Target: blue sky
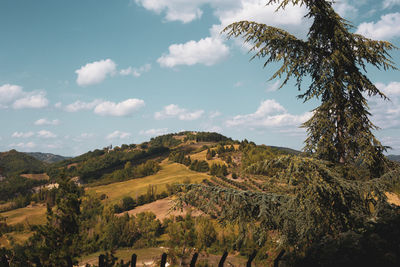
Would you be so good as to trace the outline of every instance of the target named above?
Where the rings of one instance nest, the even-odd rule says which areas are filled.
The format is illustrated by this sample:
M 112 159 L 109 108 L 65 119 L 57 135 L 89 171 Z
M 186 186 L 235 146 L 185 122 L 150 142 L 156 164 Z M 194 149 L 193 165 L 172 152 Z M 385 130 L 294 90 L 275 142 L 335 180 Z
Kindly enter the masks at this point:
M 305 37 L 310 23 L 303 17 L 307 10 L 299 7 L 289 7 L 284 12 L 274 13 L 275 6 L 264 6 L 267 1 L 251 0 L 41 0 L 0 0 L 0 124 L 0 150 L 38 151 L 73 156 L 111 144 L 117 145 L 143 142 L 156 135 L 185 130 L 216 131 L 235 139 L 248 139 L 260 144 L 285 146 L 301 150 L 306 134 L 297 127 L 310 116 L 310 111 L 318 105 L 317 101 L 303 102 L 295 98 L 298 93 L 292 83 L 277 91 L 279 80 L 268 81 L 278 64 L 262 68 L 263 61 L 256 59 L 250 62 L 247 47 L 239 40 L 228 40 L 219 32 L 229 23 L 240 20 L 252 20 L 285 29 L 299 37 Z M 376 1 L 372 0 L 352 1 L 341 0 L 335 4 L 336 11 L 354 24 L 354 31 L 374 39 L 387 40 L 400 47 L 400 0 Z M 388 103 L 373 97 L 369 102 L 373 122 L 382 129 L 375 133 L 383 143 L 394 148 L 389 153 L 400 154 L 400 84 L 399 71 L 380 71 L 369 67 L 367 75 L 392 100 Z M 391 53 L 398 67 L 400 63 L 400 50 Z

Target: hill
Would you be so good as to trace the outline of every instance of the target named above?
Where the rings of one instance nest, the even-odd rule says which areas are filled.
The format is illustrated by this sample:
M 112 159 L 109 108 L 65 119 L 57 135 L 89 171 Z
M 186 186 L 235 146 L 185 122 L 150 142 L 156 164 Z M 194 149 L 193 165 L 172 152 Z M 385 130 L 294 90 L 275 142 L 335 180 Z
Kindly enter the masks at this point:
M 19 152 L 15 150 L 11 150 L 7 152 L 0 152 L 0 175 L 6 176 L 15 174 L 30 173 L 41 173 L 45 170 L 46 164 L 32 156 L 25 153 Z
M 390 160 L 400 162 L 400 155 L 389 155 L 386 157 Z
M 54 163 L 62 161 L 68 159 L 72 158 L 70 157 L 66 157 L 50 153 L 34 152 L 24 152 L 27 154 L 43 162 L 48 163 Z

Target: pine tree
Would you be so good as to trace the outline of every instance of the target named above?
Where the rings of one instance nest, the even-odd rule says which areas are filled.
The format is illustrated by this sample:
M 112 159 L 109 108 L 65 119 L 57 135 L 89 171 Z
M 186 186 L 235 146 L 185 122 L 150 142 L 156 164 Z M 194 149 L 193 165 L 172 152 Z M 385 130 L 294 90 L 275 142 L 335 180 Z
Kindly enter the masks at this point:
M 384 160 L 383 152 L 387 149 L 375 138 L 372 131 L 378 128 L 369 120 L 368 106 L 365 95 L 372 96 L 377 95 L 385 99 L 388 98 L 365 76 L 367 64 L 378 68 L 389 69 L 396 69 L 388 51 L 395 48 L 390 42 L 372 40 L 351 32 L 353 26 L 335 12 L 332 6 L 333 1 L 317 0 L 269 0 L 268 4 L 280 3 L 278 9 L 283 9 L 290 4 L 308 7 L 308 14 L 304 17 L 314 20 L 308 32 L 308 40 L 302 40 L 281 29 L 254 22 L 242 21 L 230 24 L 223 30 L 231 37 L 243 36 L 246 42 L 254 43 L 252 50 L 257 52 L 251 59 L 267 57 L 264 66 L 272 62 L 282 62 L 282 66 L 273 74 L 272 79 L 286 75 L 281 86 L 285 85 L 292 76 L 296 79 L 296 85 L 300 91 L 303 80 L 308 75 L 311 79 L 311 83 L 306 91 L 297 97 L 306 101 L 316 98 L 321 100 L 321 105 L 314 110 L 312 118 L 303 124 L 309 134 L 305 142 L 305 151 L 313 153 L 318 158 L 338 163 L 347 163 L 362 162 L 370 168 L 374 176 L 378 176 L 382 172 Z

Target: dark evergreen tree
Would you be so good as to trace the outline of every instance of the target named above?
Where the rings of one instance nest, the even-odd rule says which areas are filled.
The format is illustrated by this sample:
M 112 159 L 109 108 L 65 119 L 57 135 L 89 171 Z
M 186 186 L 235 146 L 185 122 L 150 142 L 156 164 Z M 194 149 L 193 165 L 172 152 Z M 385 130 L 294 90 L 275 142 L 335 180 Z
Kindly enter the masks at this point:
M 255 57 L 267 57 L 264 66 L 272 62 L 282 62 L 282 65 L 270 79 L 287 75 L 281 86 L 285 85 L 291 77 L 295 77 L 297 86 L 300 91 L 303 78 L 307 76 L 311 77 L 311 83 L 306 91 L 298 97 L 306 101 L 313 98 L 321 99 L 321 105 L 314 110 L 312 118 L 302 125 L 307 128 L 308 136 L 305 142 L 305 151 L 313 153 L 316 157 L 338 163 L 357 162 L 362 162 L 370 168 L 373 175 L 377 176 L 382 173 L 384 161 L 383 152 L 386 148 L 373 135 L 372 130 L 377 129 L 369 119 L 366 96 L 378 95 L 386 100 L 386 96 L 365 76 L 367 64 L 386 70 L 396 68 L 388 53 L 394 47 L 390 42 L 372 40 L 351 32 L 352 25 L 337 14 L 332 7 L 333 1 L 319 0 L 269 0 L 267 4 L 280 3 L 278 9 L 284 9 L 288 4 L 299 5 L 304 5 L 308 10 L 306 17 L 313 21 L 308 33 L 308 40 L 301 40 L 281 29 L 254 22 L 242 21 L 231 24 L 223 30 L 231 37 L 243 36 L 246 42 L 254 43 L 252 50 L 256 51 Z
M 76 258 L 80 255 L 81 251 L 80 222 L 80 206 L 81 202 L 80 198 L 83 193 L 82 189 L 78 187 L 75 183 L 71 182 L 61 181 L 59 185 L 56 203 L 56 208 L 54 212 L 48 204 L 47 208 L 47 223 L 43 226 L 38 226 L 35 234 L 30 240 L 32 249 L 34 249 L 33 254 L 35 258 L 40 260 L 41 265 L 46 266 L 72 266 L 77 263 Z

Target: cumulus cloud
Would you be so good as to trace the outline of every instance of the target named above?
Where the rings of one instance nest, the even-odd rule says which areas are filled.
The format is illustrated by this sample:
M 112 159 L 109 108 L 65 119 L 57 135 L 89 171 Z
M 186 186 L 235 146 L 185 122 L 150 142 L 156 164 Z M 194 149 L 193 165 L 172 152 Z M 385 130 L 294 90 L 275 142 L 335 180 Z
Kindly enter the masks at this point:
M 227 57 L 229 53 L 229 48 L 223 43 L 221 39 L 217 38 L 208 37 L 197 41 L 190 41 L 183 44 L 174 44 L 169 47 L 169 53 L 162 56 L 156 60 L 163 67 L 174 67 L 178 65 L 189 65 L 202 64 L 208 66 L 214 65 Z
M 129 67 L 125 69 L 120 70 L 120 75 L 125 76 L 132 75 L 135 77 L 140 77 L 142 74 L 147 72 L 151 70 L 151 64 L 146 64 L 138 68 L 135 68 Z
M 342 0 L 340 1 L 335 1 L 333 5 L 333 6 L 335 10 L 339 15 L 343 17 L 350 16 L 354 17 L 357 14 L 358 10 L 356 7 L 350 4 L 349 4 L 347 0 Z
M 50 131 L 46 130 L 42 130 L 37 132 L 37 136 L 40 138 L 44 138 L 46 139 L 51 138 L 55 138 L 58 136 Z
M 273 26 L 281 27 L 297 34 L 301 37 L 305 37 L 308 30 L 309 20 L 303 17 L 307 11 L 305 7 L 287 5 L 286 9 L 275 12 L 278 5 L 274 4 L 266 6 L 266 2 L 258 0 L 195 0 L 191 1 L 173 0 L 166 1 L 162 0 L 136 0 L 136 3 L 151 11 L 159 14 L 164 13 L 166 21 L 180 21 L 186 23 L 194 20 L 200 18 L 202 13 L 201 9 L 206 5 L 210 6 L 213 10 L 220 23 L 212 26 L 210 29 L 210 36 L 197 40 L 191 40 L 185 43 L 173 44 L 169 47 L 168 53 L 164 54 L 157 60 L 160 65 L 164 67 L 173 67 L 179 65 L 187 65 L 202 64 L 209 66 L 216 64 L 225 58 L 229 55 L 229 47 L 225 45 L 220 35 L 221 30 L 229 24 L 236 21 L 245 20 L 251 20 Z M 252 46 L 244 45 L 247 50 Z
M 390 82 L 390 83 L 386 85 L 383 83 L 376 83 L 376 87 L 380 90 L 386 95 L 390 98 L 390 97 L 395 96 L 400 96 L 400 82 Z
M 59 125 L 60 121 L 58 119 L 50 120 L 46 119 L 48 118 L 43 118 L 36 120 L 34 123 L 34 124 L 39 126 L 44 125 Z
M 35 134 L 31 131 L 27 132 L 15 132 L 10 136 L 13 138 L 28 138 L 33 136 Z
M 17 98 L 23 95 L 23 91 L 21 86 L 8 84 L 6 84 L 1 86 L 0 87 L 0 105 L 3 104 L 8 104 L 12 102 Z
M 25 143 L 21 142 L 22 143 L 13 143 L 8 146 L 11 147 L 18 148 L 27 149 L 31 149 L 37 146 L 36 145 L 34 142 L 29 142 Z
M 170 104 L 170 105 L 165 106 L 163 110 L 154 114 L 155 119 L 176 118 L 180 120 L 195 120 L 199 118 L 203 115 L 204 111 L 205 110 L 198 110 L 190 112 L 189 111 L 174 104 Z
M 376 83 L 377 88 L 387 95 L 390 99 L 390 101 L 386 101 L 376 96 L 369 98 L 368 102 L 370 109 L 371 116 L 371 120 L 374 124 L 383 129 L 396 129 L 400 128 L 400 82 L 389 82 L 388 84 L 380 83 Z
M 82 110 L 89 110 L 93 109 L 99 104 L 103 102 L 102 100 L 97 99 L 90 102 L 84 102 L 79 100 L 66 106 L 65 109 L 66 111 L 71 112 L 76 112 Z M 61 105 L 60 106 L 61 108 Z
M 299 115 L 295 115 L 288 113 L 286 109 L 279 103 L 272 99 L 269 99 L 262 102 L 258 108 L 254 113 L 242 115 L 238 115 L 227 121 L 226 124 L 229 127 L 243 126 L 254 127 L 266 127 L 264 128 L 273 127 L 294 126 L 298 126 L 310 118 L 312 114 L 309 112 Z
M 75 72 L 78 76 L 76 81 L 78 85 L 83 86 L 91 85 L 100 83 L 105 80 L 106 77 L 115 73 L 116 71 L 116 64 L 110 59 L 105 59 L 107 60 L 102 60 L 89 63 L 77 70 Z
M 13 109 L 32 108 L 42 108 L 47 106 L 49 102 L 46 96 L 46 91 L 36 91 L 28 92 L 24 91 L 21 86 L 8 84 L 3 84 L 5 85 L 0 86 L 0 108 L 8 108 L 12 104 Z
M 378 22 L 365 22 L 360 24 L 357 29 L 356 33 L 360 34 L 372 39 L 389 39 L 400 36 L 400 12 L 390 13 L 382 16 Z
M 163 135 L 167 133 L 168 133 L 168 128 L 162 128 L 158 129 L 152 129 L 144 130 L 140 131 L 141 136 L 142 135 L 151 136 L 156 136 Z
M 101 103 L 95 106 L 94 113 L 105 116 L 105 115 L 116 116 L 126 116 L 131 115 L 131 114 L 145 105 L 144 101 L 140 99 L 128 99 L 119 103 L 118 103 L 107 101 Z
M 390 8 L 396 5 L 400 5 L 400 0 L 385 0 L 383 3 L 383 7 L 384 9 L 389 8 Z
M 130 133 L 124 132 L 122 132 L 117 130 L 107 135 L 106 138 L 107 139 L 111 140 L 112 139 L 125 139 L 130 137 L 131 135 Z
M 13 108 L 15 109 L 32 108 L 43 108 L 47 106 L 49 102 L 44 91 L 39 91 L 37 92 L 32 92 L 25 94 L 25 96 L 16 100 L 13 104 Z
M 175 0 L 163 1 L 165 0 L 134 0 L 138 5 L 142 5 L 145 8 L 159 14 L 164 11 L 165 13 L 165 19 L 168 21 L 180 21 L 184 23 L 190 22 L 201 17 L 203 13 L 199 6 L 208 2 L 204 0 L 193 0 L 189 1 Z M 213 0 L 218 2 L 221 0 Z

